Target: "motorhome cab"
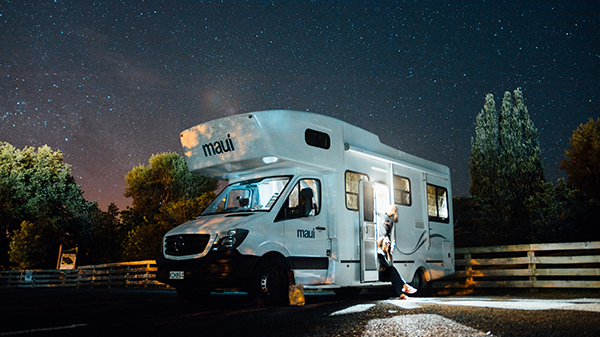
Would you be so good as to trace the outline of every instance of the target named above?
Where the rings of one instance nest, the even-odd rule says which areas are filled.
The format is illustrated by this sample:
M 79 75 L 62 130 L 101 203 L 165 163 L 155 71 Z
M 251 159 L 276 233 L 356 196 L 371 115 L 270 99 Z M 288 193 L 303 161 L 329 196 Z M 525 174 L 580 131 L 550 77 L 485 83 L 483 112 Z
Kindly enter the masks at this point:
M 288 285 L 292 282 L 311 288 L 331 289 L 339 294 L 357 293 L 362 288 L 390 285 L 378 280 L 377 237 L 385 213 L 393 203 L 398 206 L 399 222 L 394 226 L 396 241 L 393 257 L 395 266 L 406 280 L 421 289 L 427 282 L 454 273 L 454 249 L 450 175 L 447 167 L 403 152 L 381 143 L 378 136 L 342 121 L 314 113 L 278 110 L 247 113 L 214 120 L 181 132 L 181 142 L 189 170 L 194 173 L 226 180 L 230 183 L 205 210 L 200 217 L 177 227 L 166 234 L 163 243 L 163 255 L 159 259 L 158 279 L 175 287 L 180 296 L 191 299 L 202 299 L 214 291 L 239 290 L 247 292 L 260 304 L 266 304 L 287 298 Z

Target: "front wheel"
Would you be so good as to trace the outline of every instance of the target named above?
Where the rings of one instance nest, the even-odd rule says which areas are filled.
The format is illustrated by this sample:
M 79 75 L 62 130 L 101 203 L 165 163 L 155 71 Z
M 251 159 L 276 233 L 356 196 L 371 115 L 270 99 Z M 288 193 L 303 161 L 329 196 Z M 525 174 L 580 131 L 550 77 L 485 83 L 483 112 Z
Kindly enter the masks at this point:
M 251 277 L 249 288 L 249 293 L 256 303 L 260 306 L 266 306 L 284 303 L 288 297 L 288 293 L 289 281 L 285 264 L 281 259 L 273 258 L 269 258 L 264 260 L 259 261 Z

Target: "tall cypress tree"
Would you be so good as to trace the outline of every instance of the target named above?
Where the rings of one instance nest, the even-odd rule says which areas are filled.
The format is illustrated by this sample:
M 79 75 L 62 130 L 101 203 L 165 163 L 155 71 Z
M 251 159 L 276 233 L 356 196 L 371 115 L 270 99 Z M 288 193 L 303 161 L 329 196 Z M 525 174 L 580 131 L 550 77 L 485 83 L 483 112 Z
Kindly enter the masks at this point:
M 484 108 L 480 112 L 477 117 L 476 132 L 476 138 L 471 140 L 472 152 L 470 168 L 471 178 L 470 193 L 485 199 L 489 198 L 495 195 L 495 184 L 498 161 L 498 117 L 495 105 L 494 96 L 488 93 L 485 98 Z
M 519 173 L 520 169 L 520 159 L 524 153 L 521 145 L 523 142 L 521 122 L 515 112 L 513 101 L 510 92 L 505 92 L 502 102 L 499 125 L 499 155 L 498 180 L 495 182 L 499 185 L 496 206 L 500 215 L 499 221 L 507 233 L 511 222 L 515 218 L 516 204 L 521 193 Z
M 541 153 L 537 133 L 523 100 L 522 92 L 518 89 L 514 91 L 514 98 L 509 92 L 505 92 L 499 114 L 496 111 L 492 94 L 487 94 L 484 108 L 477 117 L 476 138 L 472 140 L 471 175 L 471 182 L 470 191 L 473 196 L 481 200 L 482 206 L 486 208 L 485 216 L 495 224 L 499 242 L 508 243 L 515 243 L 527 235 L 525 199 L 535 193 L 543 179 L 543 170 L 541 162 Z
M 517 89 L 514 92 L 514 109 L 520 123 L 523 143 L 521 147 L 522 150 L 519 163 L 522 168 L 523 175 L 522 180 L 526 183 L 528 195 L 536 191 L 539 181 L 543 179 L 543 167 L 541 159 L 541 151 L 537 134 L 537 130 L 534 126 L 533 122 L 530 118 L 527 108 L 524 104 L 524 98 L 521 90 Z

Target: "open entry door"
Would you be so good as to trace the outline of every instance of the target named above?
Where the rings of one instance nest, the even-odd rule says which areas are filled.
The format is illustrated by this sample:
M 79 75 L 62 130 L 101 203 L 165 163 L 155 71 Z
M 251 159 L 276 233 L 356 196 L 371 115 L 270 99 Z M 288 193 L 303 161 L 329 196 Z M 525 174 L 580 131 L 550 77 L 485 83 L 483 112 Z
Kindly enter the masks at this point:
M 379 277 L 377 253 L 377 239 L 375 214 L 376 204 L 374 189 L 374 184 L 364 180 L 359 180 L 359 223 L 360 231 L 361 265 L 361 282 L 371 282 L 378 281 Z

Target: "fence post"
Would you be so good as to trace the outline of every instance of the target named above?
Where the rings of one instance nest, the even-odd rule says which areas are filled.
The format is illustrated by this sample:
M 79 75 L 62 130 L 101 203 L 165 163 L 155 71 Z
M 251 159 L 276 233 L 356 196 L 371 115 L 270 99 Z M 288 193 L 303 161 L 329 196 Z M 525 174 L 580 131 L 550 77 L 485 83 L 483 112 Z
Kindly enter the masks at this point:
M 78 270 L 77 268 L 76 288 L 80 288 L 80 283 L 81 279 L 82 269 L 78 268 Z
M 473 271 L 472 266 L 470 262 L 471 258 L 471 253 L 466 253 L 465 255 L 464 253 L 465 264 L 466 262 L 465 268 L 467 277 L 466 278 L 466 284 L 468 285 L 473 284 L 472 269 Z
M 536 272 L 535 253 L 530 246 L 530 250 L 527 251 L 527 255 L 529 259 L 528 269 L 529 269 L 530 276 L 529 277 L 529 281 L 531 282 L 531 286 L 532 292 L 536 287 L 536 283 L 537 279 Z
M 148 279 L 150 278 L 149 273 L 150 263 L 148 263 L 146 264 L 145 277 L 145 282 L 144 287 L 147 288 L 150 280 Z

